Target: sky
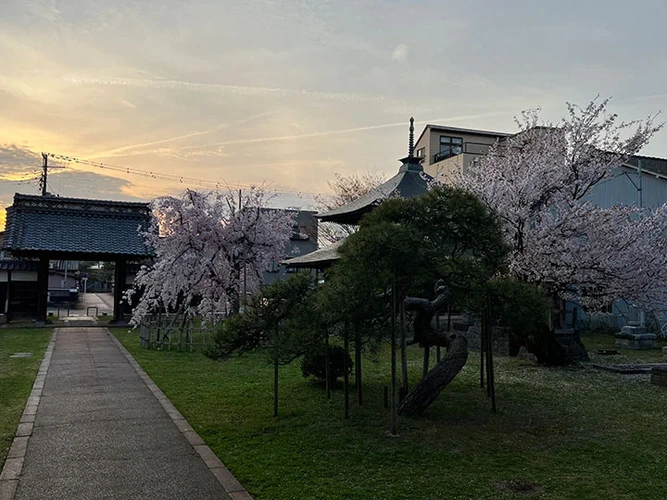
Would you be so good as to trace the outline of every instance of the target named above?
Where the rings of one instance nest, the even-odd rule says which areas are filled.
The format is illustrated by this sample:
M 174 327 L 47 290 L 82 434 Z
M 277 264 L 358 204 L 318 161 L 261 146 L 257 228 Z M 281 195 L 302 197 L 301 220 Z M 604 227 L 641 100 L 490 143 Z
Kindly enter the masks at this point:
M 667 112 L 667 54 L 663 37 L 667 6 L 665 0 L 562 0 L 554 3 L 531 0 L 391 0 L 158 0 L 1 0 L 0 39 L 0 206 L 10 206 L 14 192 L 39 194 L 36 180 L 44 152 L 50 153 L 49 164 L 60 167 L 49 172 L 49 192 L 62 196 L 138 201 L 217 185 L 234 188 L 258 185 L 284 193 L 281 203 L 308 207 L 314 193 L 326 193 L 335 173 L 346 175 L 367 171 L 393 176 L 407 150 L 408 120 L 414 115 L 417 135 L 426 123 L 510 132 L 516 130 L 514 119 L 522 110 L 539 108 L 546 122 L 564 118 L 566 101 L 584 105 L 597 96 L 612 97 L 609 109 L 628 121 Z M 667 130 L 662 130 L 642 153 L 667 158 Z M 64 155 L 116 167 L 112 170 L 56 158 Z M 173 175 L 169 180 L 137 172 Z

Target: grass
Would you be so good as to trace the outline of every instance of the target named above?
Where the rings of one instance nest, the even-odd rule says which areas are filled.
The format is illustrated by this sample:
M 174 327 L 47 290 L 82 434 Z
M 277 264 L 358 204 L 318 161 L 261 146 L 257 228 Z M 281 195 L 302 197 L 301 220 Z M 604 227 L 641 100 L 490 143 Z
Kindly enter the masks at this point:
M 14 437 L 25 405 L 31 390 L 45 350 L 51 335 L 51 330 L 42 328 L 36 329 L 8 329 L 2 328 L 0 332 L 0 470 L 4 464 L 5 459 Z M 34 355 L 29 358 L 10 358 L 12 354 L 18 352 L 30 352 Z
M 660 363 L 664 361 L 662 353 L 662 347 L 667 346 L 667 342 L 661 339 L 656 340 L 656 349 L 644 350 L 618 349 L 615 346 L 615 336 L 612 334 L 594 333 L 590 333 L 582 334 L 582 340 L 588 351 L 592 362 L 605 365 L 614 364 Z M 619 354 L 613 355 L 603 355 L 595 354 L 594 350 L 617 350 Z
M 467 366 L 422 418 L 401 419 L 399 437 L 389 437 L 390 414 L 382 405 L 382 389 L 389 381 L 388 352 L 382 352 L 377 363 L 364 359 L 364 405 L 359 407 L 353 398 L 350 420 L 343 420 L 342 390 L 338 389 L 328 402 L 322 384 L 302 378 L 297 362 L 280 369 L 280 417 L 272 418 L 272 367 L 261 352 L 219 363 L 198 354 L 140 349 L 137 334 L 115 329 L 116 335 L 232 472 L 256 499 L 469 499 L 504 498 L 583 499 L 591 498 L 640 499 L 664 498 L 667 442 L 667 390 L 650 384 L 645 376 L 622 376 L 585 366 L 559 369 L 539 367 L 519 359 L 496 358 L 498 414 L 491 414 L 489 402 L 478 383 L 478 353 L 472 352 Z M 410 348 L 410 382 L 418 380 L 421 364 L 421 350 Z M 584 343 L 607 342 L 596 337 L 584 338 Z

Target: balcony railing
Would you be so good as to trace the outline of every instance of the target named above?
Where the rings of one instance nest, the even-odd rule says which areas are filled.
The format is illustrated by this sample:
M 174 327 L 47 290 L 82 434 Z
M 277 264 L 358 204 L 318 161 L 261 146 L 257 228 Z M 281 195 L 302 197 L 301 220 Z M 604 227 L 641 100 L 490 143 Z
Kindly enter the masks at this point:
M 465 142 L 461 147 L 453 146 L 448 150 L 436 153 L 433 157 L 432 163 L 436 163 L 458 155 L 464 153 L 478 155 L 486 155 L 491 145 L 487 144 L 471 142 Z

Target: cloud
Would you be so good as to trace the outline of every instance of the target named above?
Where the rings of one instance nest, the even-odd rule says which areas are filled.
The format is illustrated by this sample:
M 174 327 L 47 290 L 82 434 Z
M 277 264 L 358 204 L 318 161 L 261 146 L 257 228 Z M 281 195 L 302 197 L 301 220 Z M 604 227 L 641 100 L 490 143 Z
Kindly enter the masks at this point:
M 348 134 L 397 127 L 406 127 L 407 121 L 389 123 L 359 127 L 341 129 L 292 135 L 287 135 L 267 137 L 259 137 L 243 139 L 234 139 L 215 143 L 214 146 L 225 146 L 237 144 L 250 144 L 266 142 L 293 140 L 318 137 Z M 426 120 L 415 121 L 415 125 L 431 123 L 461 121 L 506 114 L 502 112 L 490 112 L 472 115 L 456 116 Z M 178 149 L 189 149 L 198 148 L 202 146 L 188 146 Z
M 113 156 L 117 156 L 121 153 L 124 153 L 119 156 L 129 156 L 127 152 L 148 147 L 214 133 L 229 128 L 233 125 L 245 124 L 260 118 L 264 118 L 276 113 L 274 111 L 270 111 L 245 118 L 221 123 L 214 127 L 202 130 L 142 143 L 128 145 L 100 152 L 87 156 L 87 159 L 107 158 Z M 158 154 L 172 155 L 178 157 L 177 151 L 170 148 L 159 148 L 151 152 Z M 198 153 L 200 155 L 223 156 L 228 156 L 223 150 L 216 150 L 214 151 L 203 151 Z M 196 152 L 183 159 L 188 159 L 197 154 Z M 144 151 L 135 154 L 145 154 L 148 152 Z
M 351 102 L 383 102 L 387 99 L 379 95 L 366 95 L 358 93 L 313 91 L 306 89 L 297 89 L 274 87 L 193 82 L 181 80 L 153 78 L 111 78 L 79 77 L 68 76 L 63 79 L 70 84 L 81 85 L 120 86 L 173 90 L 184 90 L 196 92 L 217 93 L 255 97 L 302 97 L 328 101 Z
M 24 181 L 35 177 L 41 161 L 40 155 L 29 149 L 13 144 L 4 144 L 0 146 L 0 180 L 9 181 Z
M 133 188 L 133 184 L 127 180 L 85 171 L 76 171 L 69 169 L 50 171 L 48 179 L 48 191 L 56 196 L 124 201 L 144 201 L 152 197 L 147 189 L 145 192 L 146 196 L 137 195 L 138 190 Z M 12 205 L 14 194 L 18 192 L 25 194 L 39 195 L 37 181 L 29 181 L 20 182 L 15 180 L 4 178 L 0 185 L 0 231 L 4 229 L 5 219 L 5 208 Z M 6 148 L 0 148 L 1 151 Z
M 392 60 L 400 61 L 404 61 L 407 59 L 408 53 L 408 46 L 404 44 L 399 44 L 394 50 L 392 53 Z
M 40 158 L 39 154 L 24 147 L 19 146 L 15 144 L 2 144 L 0 147 L 0 166 L 11 165 L 17 166 L 18 165 L 26 165 L 30 164 L 34 165 L 35 160 Z

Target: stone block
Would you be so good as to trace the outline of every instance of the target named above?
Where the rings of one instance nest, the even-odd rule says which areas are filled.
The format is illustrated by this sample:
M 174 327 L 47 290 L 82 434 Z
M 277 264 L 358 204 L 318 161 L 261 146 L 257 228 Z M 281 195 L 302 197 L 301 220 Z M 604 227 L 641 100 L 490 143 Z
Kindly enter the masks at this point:
M 643 326 L 638 326 L 628 325 L 622 327 L 621 332 L 623 334 L 636 335 L 641 334 L 645 334 L 647 333 L 647 329 Z
M 590 358 L 583 344 L 577 331 L 568 327 L 567 329 L 555 329 L 554 334 L 556 342 L 564 349 L 567 359 L 574 361 L 590 361 Z
M 0 500 L 14 500 L 18 484 L 18 480 L 2 480 L 0 483 Z
M 650 349 L 654 349 L 655 347 L 656 335 L 648 333 L 640 333 L 634 334 L 621 331 L 616 336 L 615 346 L 619 348 L 639 350 Z
M 658 385 L 663 387 L 667 387 L 667 368 L 656 368 L 651 369 L 651 384 Z
M 526 360 L 535 363 L 537 363 L 537 358 L 534 354 L 527 350 L 525 346 L 521 346 L 518 353 L 517 358 Z

